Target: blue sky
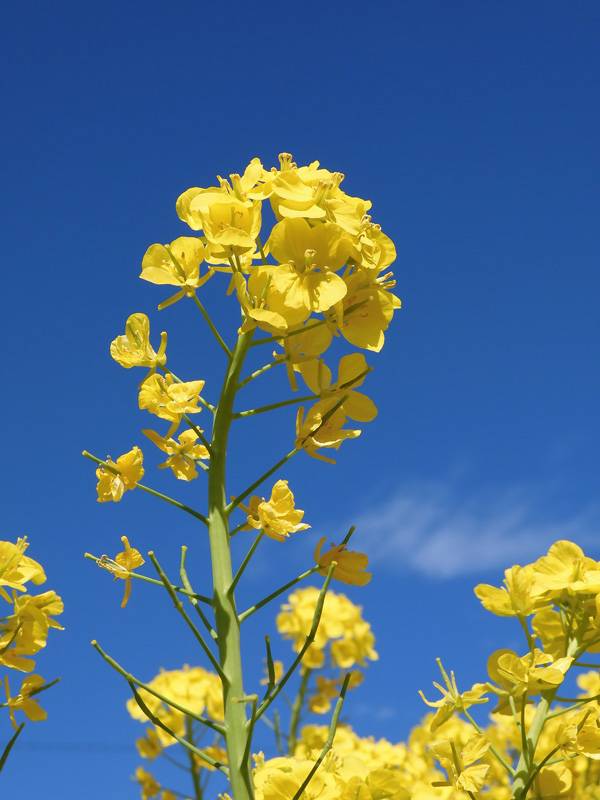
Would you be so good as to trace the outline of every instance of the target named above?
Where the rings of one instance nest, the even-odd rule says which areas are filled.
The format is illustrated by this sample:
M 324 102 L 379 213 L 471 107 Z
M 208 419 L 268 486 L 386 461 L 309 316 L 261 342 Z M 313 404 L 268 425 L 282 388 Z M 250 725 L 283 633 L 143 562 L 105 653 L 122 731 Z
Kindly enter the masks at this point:
M 381 412 L 359 440 L 345 445 L 335 468 L 299 458 L 285 472 L 314 531 L 288 548 L 266 543 L 242 596 L 248 602 L 306 563 L 319 533 L 335 538 L 352 521 L 360 523 L 355 542 L 371 554 L 375 577 L 368 589 L 349 592 L 373 624 L 381 657 L 345 710 L 358 732 L 402 739 L 424 710 L 415 692 L 435 678 L 434 658 L 440 654 L 466 684 L 484 677 L 485 658 L 496 647 L 521 645 L 511 624 L 489 618 L 471 594 L 475 582 L 498 580 L 504 567 L 536 556 L 553 538 L 573 537 L 599 556 L 598 316 L 599 9 L 596 3 L 439 2 L 258 4 L 121 4 L 109 3 L 13 6 L 3 16 L 3 190 L 0 195 L 4 267 L 3 340 L 5 447 L 2 523 L 5 539 L 25 534 L 66 604 L 64 633 L 55 635 L 38 664 L 45 677 L 63 676 L 62 684 L 43 697 L 50 716 L 46 725 L 29 726 L 3 777 L 3 785 L 33 797 L 100 800 L 138 796 L 129 779 L 137 763 L 132 741 L 141 731 L 124 713 L 125 687 L 89 648 L 92 637 L 143 677 L 200 658 L 166 600 L 140 585 L 126 611 L 119 610 L 120 589 L 82 557 L 83 551 L 114 552 L 123 533 L 174 569 L 180 543 L 188 543 L 198 584 L 207 582 L 205 534 L 193 521 L 137 492 L 117 506 L 96 505 L 93 468 L 79 456 L 82 449 L 116 456 L 140 440 L 151 418 L 136 409 L 138 374 L 122 370 L 108 358 L 107 346 L 133 310 L 151 314 L 155 330 L 169 329 L 172 368 L 207 380 L 207 395 L 215 397 L 224 365 L 190 303 L 157 314 L 161 290 L 137 280 L 144 248 L 184 233 L 173 206 L 180 191 L 242 168 L 254 154 L 270 165 L 282 149 L 345 173 L 347 191 L 373 199 L 375 218 L 398 243 L 397 290 L 404 303 L 367 385 Z M 235 432 L 231 480 L 238 490 L 289 447 L 293 413 L 283 410 Z M 269 611 L 248 627 L 249 685 L 259 677 L 261 634 L 273 626 Z M 201 504 L 202 485 L 175 486 L 168 475 L 154 473 L 148 482 Z M 209 286 L 206 300 L 225 326 L 234 324 L 231 306 Z M 276 376 L 263 384 L 264 397 L 285 397 L 285 382 Z

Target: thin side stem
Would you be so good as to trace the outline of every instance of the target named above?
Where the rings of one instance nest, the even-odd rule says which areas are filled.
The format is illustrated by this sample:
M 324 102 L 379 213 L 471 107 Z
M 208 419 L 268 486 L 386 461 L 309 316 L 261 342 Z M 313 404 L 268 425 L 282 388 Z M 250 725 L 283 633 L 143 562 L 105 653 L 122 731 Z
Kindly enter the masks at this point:
M 301 663 L 304 656 L 308 649 L 314 641 L 321 617 L 327 591 L 337 562 L 332 561 L 329 567 L 328 572 L 318 597 L 314 613 L 310 631 L 306 637 L 305 641 L 293 662 L 272 692 L 266 694 L 257 711 L 257 720 L 262 716 L 280 693 Z
M 172 586 L 173 590 L 180 594 L 189 598 L 212 606 L 212 600 L 210 597 L 196 593 L 183 587 L 177 586 Z M 129 578 L 137 579 L 153 585 L 163 587 L 162 581 L 133 571 L 128 574 Z M 95 561 L 98 566 L 103 567 L 100 563 L 102 557 L 97 557 L 92 554 L 86 552 L 84 554 L 84 558 Z
M 181 548 L 180 567 L 180 577 L 183 584 L 187 591 L 188 596 L 193 606 L 196 610 L 202 622 L 212 638 L 216 640 L 217 634 L 210 622 L 208 618 L 204 613 L 192 590 L 191 582 L 190 582 L 185 565 L 185 563 L 187 552 L 187 546 L 183 544 Z
M 328 733 L 327 739 L 321 752 L 315 763 L 299 788 L 291 800 L 300 800 L 307 787 L 318 770 L 328 753 L 332 748 L 339 719 L 349 684 L 351 673 L 347 673 L 340 691 L 340 693 L 334 709 Z
M 281 408 L 315 399 L 319 399 L 319 395 L 311 394 L 303 396 L 296 397 L 252 409 L 234 413 L 233 418 L 238 419 L 245 418 L 256 415 L 269 412 Z
M 268 470 L 264 473 L 240 494 L 235 497 L 226 507 L 225 511 L 228 515 L 235 508 L 259 486 L 273 474 L 299 451 L 295 448 L 290 451 Z
M 157 559 L 153 551 L 149 551 L 148 555 L 175 607 L 184 620 L 219 676 L 223 679 L 223 672 L 219 663 L 212 652 L 201 633 L 192 621 L 178 596 L 175 592 L 169 580 Z
M 168 496 L 141 483 L 136 483 L 135 487 L 164 501 L 182 510 L 200 520 L 205 524 L 209 524 L 206 516 L 175 499 Z M 113 474 L 120 475 L 119 470 L 113 467 L 105 461 L 84 450 L 81 455 L 92 461 Z
M 223 339 L 213 322 L 208 312 L 195 293 L 191 296 L 217 341 L 226 354 L 229 359 L 231 359 L 232 355 L 231 351 Z
M 285 363 L 285 358 L 279 357 L 272 361 L 268 363 L 262 367 L 254 371 L 238 384 L 237 389 L 240 390 L 254 380 L 268 371 L 274 367 Z
M 319 567 L 316 565 L 305 571 L 276 590 L 268 595 L 257 603 L 247 609 L 240 614 L 238 618 L 241 623 L 257 611 L 261 609 L 271 601 L 283 593 L 296 584 L 318 571 Z
M 233 593 L 250 561 L 262 539 L 265 536 L 262 530 L 255 538 L 253 542 L 241 563 L 232 581 L 229 591 Z
M 205 717 L 199 715 L 175 701 L 169 698 L 134 676 L 121 665 L 102 648 L 95 639 L 91 643 L 93 647 L 105 661 L 110 666 L 128 682 L 134 684 L 139 688 L 160 700 L 169 706 L 180 712 L 184 715 L 197 721 L 220 735 L 224 735 L 225 732 L 223 726 Z
M 229 772 L 226 766 L 189 742 L 170 728 L 158 717 L 149 709 L 137 689 L 135 684 L 130 681 L 129 685 L 138 706 L 146 716 L 155 726 L 160 728 L 182 745 L 186 749 L 205 761 L 216 769 L 228 776 Z
M 298 730 L 305 698 L 312 670 L 306 667 L 302 671 L 300 685 L 293 704 L 290 722 L 290 726 L 288 736 L 288 753 L 293 757 L 296 749 Z

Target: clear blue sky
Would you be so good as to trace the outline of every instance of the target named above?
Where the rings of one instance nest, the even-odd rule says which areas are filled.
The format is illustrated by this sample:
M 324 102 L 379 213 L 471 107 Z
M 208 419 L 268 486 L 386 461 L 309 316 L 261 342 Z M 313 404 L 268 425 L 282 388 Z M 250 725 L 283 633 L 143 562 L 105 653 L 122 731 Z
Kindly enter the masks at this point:
M 138 795 L 129 778 L 137 762 L 132 742 L 141 729 L 124 714 L 125 687 L 88 646 L 93 637 L 142 676 L 199 659 L 168 603 L 140 585 L 125 613 L 118 608 L 121 589 L 82 558 L 83 551 L 114 552 L 122 533 L 174 566 L 180 542 L 188 543 L 200 584 L 206 576 L 204 532 L 173 510 L 135 492 L 116 506 L 96 505 L 93 468 L 79 456 L 82 448 L 115 456 L 137 441 L 151 418 L 136 409 L 136 374 L 122 370 L 108 358 L 107 345 L 133 310 L 152 313 L 155 329 L 170 328 L 172 368 L 207 379 L 207 394 L 216 392 L 223 364 L 190 305 L 155 313 L 162 291 L 136 278 L 146 245 L 184 232 L 174 213 L 176 195 L 191 185 L 208 185 L 215 173 L 237 171 L 255 154 L 271 165 L 282 149 L 346 173 L 348 192 L 373 198 L 375 218 L 398 243 L 398 291 L 404 302 L 368 385 L 381 410 L 362 438 L 343 448 L 336 468 L 299 458 L 286 472 L 314 530 L 312 537 L 285 548 L 269 542 L 244 596 L 248 601 L 305 563 L 318 533 L 335 537 L 350 521 L 361 521 L 357 540 L 373 555 L 373 585 L 351 593 L 373 624 L 382 658 L 346 709 L 358 731 L 401 739 L 423 711 L 415 690 L 429 687 L 437 654 L 457 669 L 464 683 L 483 678 L 486 655 L 496 647 L 519 645 L 512 626 L 488 619 L 471 593 L 474 582 L 499 579 L 502 567 L 536 555 L 553 537 L 573 537 L 598 551 L 599 240 L 599 6 L 592 2 L 261 3 L 109 3 L 13 4 L 4 11 L 1 36 L 3 100 L 2 151 L 4 446 L 2 529 L 6 538 L 26 533 L 66 604 L 64 634 L 54 636 L 38 665 L 46 677 L 63 676 L 62 684 L 43 697 L 50 714 L 48 724 L 28 727 L 2 782 L 9 792 L 26 785 L 26 797 L 128 800 Z M 288 446 L 293 414 L 285 412 L 239 431 L 232 480 L 237 489 Z M 268 613 L 249 628 L 248 643 L 258 674 L 260 634 L 272 624 Z M 150 481 L 191 498 L 202 492 L 200 483 L 182 489 L 162 473 Z M 208 291 L 216 315 L 227 315 L 225 303 Z M 276 379 L 264 388 L 277 397 L 286 387 Z

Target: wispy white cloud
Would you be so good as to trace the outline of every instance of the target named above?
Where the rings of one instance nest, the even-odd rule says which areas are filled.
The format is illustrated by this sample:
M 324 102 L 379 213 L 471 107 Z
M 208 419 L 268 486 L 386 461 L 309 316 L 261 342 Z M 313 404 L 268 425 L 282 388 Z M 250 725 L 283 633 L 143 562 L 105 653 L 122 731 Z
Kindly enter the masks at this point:
M 556 539 L 568 538 L 595 550 L 599 550 L 600 506 L 591 507 L 576 515 L 553 513 L 550 503 L 539 498 L 532 498 L 533 493 L 514 489 L 494 494 L 488 492 L 468 497 L 461 490 L 435 485 L 421 485 L 400 489 L 383 503 L 376 504 L 373 511 L 356 521 L 361 541 L 373 561 L 381 568 L 416 571 L 436 578 L 450 578 L 463 574 L 501 568 L 534 559 Z

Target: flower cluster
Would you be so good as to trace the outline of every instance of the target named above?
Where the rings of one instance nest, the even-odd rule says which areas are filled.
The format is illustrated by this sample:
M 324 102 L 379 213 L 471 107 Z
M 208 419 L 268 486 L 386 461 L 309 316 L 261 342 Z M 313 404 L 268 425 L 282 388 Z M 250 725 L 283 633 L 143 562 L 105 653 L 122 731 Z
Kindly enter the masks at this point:
M 303 657 L 304 668 L 319 669 L 325 665 L 328 650 L 332 666 L 345 670 L 366 665 L 368 660 L 376 660 L 378 656 L 374 648 L 375 640 L 369 623 L 363 619 L 361 607 L 356 605 L 345 595 L 331 591 L 326 595 L 320 621 L 314 640 Z M 311 628 L 320 591 L 312 586 L 292 593 L 276 618 L 277 629 L 284 638 L 291 640 L 295 651 L 300 651 Z
M 600 680 L 597 672 L 579 674 L 575 680 L 584 693 L 572 699 L 558 694 L 566 679 L 578 667 L 586 666 L 585 653 L 600 653 L 600 563 L 589 557 L 573 542 L 559 541 L 551 546 L 547 554 L 525 566 L 516 565 L 506 571 L 503 585 L 499 587 L 483 584 L 476 587 L 475 593 L 487 610 L 499 616 L 516 618 L 525 633 L 526 649 L 522 654 L 510 649 L 498 649 L 488 658 L 488 680 L 461 693 L 453 673 L 448 674 L 439 661 L 444 684 L 435 684 L 442 696 L 438 701 L 425 701 L 437 711 L 429 720 L 430 747 L 447 776 L 435 785 L 452 787 L 462 796 L 476 796 L 480 793 L 495 800 L 525 798 L 530 791 L 538 798 L 596 798 L 595 788 L 600 772 Z M 486 702 L 493 697 L 496 701 L 489 726 L 482 730 L 471 716 L 470 707 Z M 468 729 L 470 738 L 457 735 L 457 722 Z
M 62 630 L 62 626 L 53 618 L 63 612 L 63 601 L 54 591 L 50 590 L 37 594 L 30 594 L 28 584 L 38 586 L 46 582 L 46 577 L 43 567 L 36 561 L 25 554 L 29 544 L 25 538 L 19 538 L 16 542 L 0 541 L 0 597 L 6 605 L 0 617 L 0 666 L 27 674 L 16 691 L 12 692 L 8 675 L 4 677 L 6 700 L 0 706 L 7 709 L 13 728 L 18 729 L 15 713 L 19 712 L 32 721 L 46 720 L 46 713 L 35 698 L 42 691 L 49 686 L 40 675 L 32 673 L 36 666 L 34 657 L 46 646 L 49 633 L 52 628 Z

